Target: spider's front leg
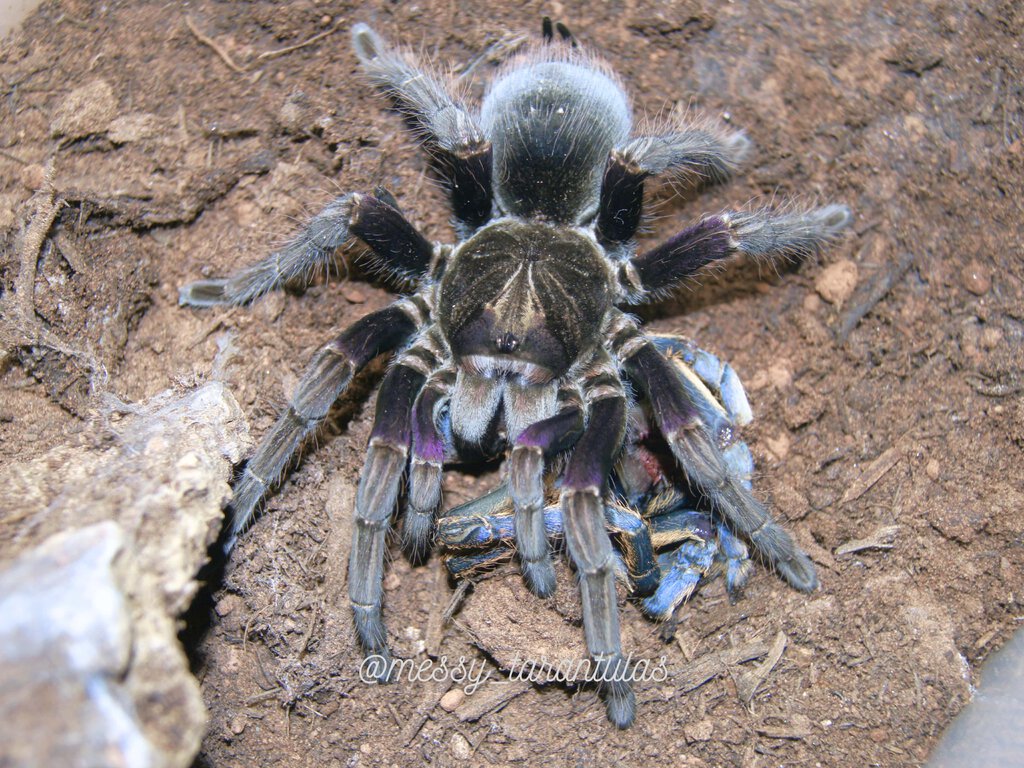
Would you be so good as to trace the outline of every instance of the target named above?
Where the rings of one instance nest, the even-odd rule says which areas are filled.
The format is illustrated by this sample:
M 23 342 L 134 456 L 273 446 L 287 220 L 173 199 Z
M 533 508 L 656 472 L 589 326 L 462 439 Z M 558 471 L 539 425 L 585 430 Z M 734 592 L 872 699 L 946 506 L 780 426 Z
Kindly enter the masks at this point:
M 620 383 L 616 389 L 603 383 L 598 391 L 589 392 L 589 424 L 575 446 L 564 476 L 561 504 L 568 550 L 579 574 L 583 606 L 585 638 L 589 653 L 596 663 L 597 678 L 601 681 L 609 720 L 620 728 L 628 728 L 635 716 L 635 697 L 628 679 L 628 666 L 622 654 L 615 582 L 616 557 L 605 524 L 603 493 L 617 454 L 622 446 L 626 429 L 627 404 Z
M 231 528 L 224 550 L 230 551 L 252 517 L 255 508 L 273 482 L 279 478 L 285 466 L 304 438 L 322 422 L 332 405 L 348 385 L 354 374 L 372 359 L 403 344 L 423 321 L 426 312 L 420 301 L 402 300 L 383 310 L 367 315 L 318 351 L 301 379 L 289 404 L 248 460 L 241 477 L 233 488 L 233 498 L 230 504 Z
M 555 576 L 545 524 L 544 460 L 571 447 L 583 431 L 584 415 L 579 394 L 574 388 L 564 388 L 557 394 L 561 410 L 555 415 L 532 424 L 520 433 L 516 439 L 509 460 L 509 492 L 513 502 L 515 537 L 525 582 L 533 593 L 543 598 L 550 597 L 555 590 Z M 507 410 L 517 410 L 515 389 Z
M 414 404 L 426 380 L 426 375 L 407 357 L 395 365 L 386 376 L 378 395 L 374 426 L 369 441 L 367 453 L 356 496 L 355 524 L 351 546 L 349 570 L 349 592 L 355 625 L 362 647 L 368 656 L 380 656 L 385 662 L 391 658 L 381 613 L 385 541 L 391 515 L 396 505 L 412 438 L 412 415 Z M 387 681 L 391 666 L 385 663 L 380 668 L 381 681 Z
M 403 216 L 392 197 L 381 189 L 373 196 L 356 193 L 345 195 L 333 201 L 281 250 L 227 278 L 200 280 L 180 288 L 179 303 L 201 307 L 247 303 L 269 291 L 295 281 L 309 281 L 318 267 L 325 266 L 338 248 L 355 235 L 368 244 L 380 263 L 395 273 L 412 277 L 425 275 L 434 257 L 434 249 Z M 231 529 L 225 548 L 229 551 L 251 518 L 253 511 L 272 483 L 276 481 L 304 438 L 316 428 L 356 373 L 376 356 L 391 351 L 406 343 L 430 317 L 430 303 L 417 295 L 362 318 L 315 354 L 288 406 L 248 460 L 242 476 L 233 488 Z

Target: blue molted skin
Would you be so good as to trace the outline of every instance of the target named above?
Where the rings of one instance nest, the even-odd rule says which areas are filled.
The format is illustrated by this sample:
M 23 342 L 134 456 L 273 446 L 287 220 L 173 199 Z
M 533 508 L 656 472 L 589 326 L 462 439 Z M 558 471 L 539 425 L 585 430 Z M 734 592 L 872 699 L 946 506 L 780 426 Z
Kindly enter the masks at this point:
M 612 526 L 620 529 L 626 532 L 635 534 L 643 530 L 645 526 L 643 519 L 637 515 L 628 513 L 624 510 L 608 505 L 605 512 L 606 519 Z
M 734 597 L 744 586 L 754 568 L 745 543 L 720 522 L 716 524 L 708 513 L 692 509 L 694 500 L 682 493 L 672 508 L 646 520 L 630 510 L 606 504 L 605 515 L 609 531 L 619 539 L 615 554 L 617 578 L 629 584 L 630 576 L 622 552 L 627 545 L 632 548 L 638 573 L 646 574 L 632 586 L 638 595 L 654 593 L 639 602 L 646 614 L 667 620 L 707 579 L 714 565 L 724 571 L 728 593 Z M 680 373 L 679 378 L 712 435 L 716 438 L 730 471 L 750 490 L 755 462 L 748 446 L 738 438 L 738 427 L 749 422 L 752 417 L 746 395 L 734 368 L 685 339 L 655 335 L 651 340 L 660 352 L 673 356 L 679 364 L 688 365 L 707 388 L 706 392 Z M 478 549 L 482 551 L 447 557 L 446 566 L 455 577 L 479 571 L 511 557 L 514 525 L 507 488 L 503 486 L 488 494 L 451 510 L 438 521 L 437 542 L 451 549 Z M 556 504 L 544 508 L 545 529 L 552 540 L 564 537 L 560 506 Z M 446 456 L 456 458 L 450 417 L 446 408 L 438 416 L 437 429 L 445 444 Z M 651 537 L 690 534 L 689 538 L 656 555 Z M 611 490 L 621 500 L 622 487 L 613 476 Z M 628 500 L 635 507 L 644 508 L 644 498 Z M 709 399 L 708 392 L 722 400 Z
M 510 542 L 514 540 L 514 520 L 512 515 L 506 514 L 460 516 L 449 513 L 439 523 L 436 539 L 439 543 L 452 549 L 477 548 L 490 546 L 503 542 Z M 563 535 L 562 517 L 558 506 L 549 506 L 544 509 L 545 529 L 550 537 L 559 537 Z
M 725 461 L 729 468 L 741 481 L 748 490 L 752 490 L 752 479 L 755 468 L 752 454 L 747 444 L 741 441 L 737 441 L 728 447 L 723 453 Z
M 643 575 L 635 581 L 631 582 L 627 567 L 620 555 L 616 553 L 622 569 L 620 577 L 632 586 L 635 592 L 642 595 L 649 595 L 655 590 L 661 577 L 649 531 L 644 520 L 638 515 L 611 505 L 605 505 L 605 517 L 611 527 L 623 531 L 625 536 L 630 536 L 631 546 L 635 555 L 637 572 Z
M 641 601 L 642 609 L 650 615 L 667 619 L 673 612 L 677 606 L 689 598 L 699 586 L 713 563 L 717 549 L 716 543 L 712 540 L 704 542 L 690 541 L 686 542 L 675 551 L 661 555 L 658 559 L 662 569 L 663 576 L 660 584 L 654 595 Z
M 723 525 L 717 525 L 717 531 L 718 535 L 719 555 L 725 562 L 727 592 L 731 595 L 737 594 L 745 585 L 752 571 L 752 565 L 746 545 Z
M 656 534 L 685 531 L 704 541 L 712 539 L 714 532 L 710 518 L 705 513 L 689 509 L 676 509 L 651 519 L 649 522 L 652 532 Z
M 723 365 L 719 359 L 710 353 L 698 348 L 695 353 L 695 359 L 692 367 L 694 371 L 712 390 L 717 392 L 723 376 Z
M 457 579 L 467 573 L 472 573 L 480 569 L 487 568 L 509 557 L 513 551 L 509 548 L 505 547 L 497 547 L 485 551 L 473 554 L 459 555 L 450 557 L 445 560 L 445 564 L 449 572 Z
M 740 427 L 747 425 L 753 420 L 753 414 L 745 390 L 738 376 L 729 364 L 725 364 L 719 390 L 723 405 L 735 424 Z
M 691 342 L 681 339 L 665 336 L 655 336 L 652 340 L 657 349 L 664 354 L 669 353 L 677 356 L 685 362 L 711 391 L 720 396 L 722 405 L 736 426 L 741 427 L 752 422 L 753 416 L 745 390 L 739 377 L 729 363 L 723 363 L 714 355 L 697 347 Z

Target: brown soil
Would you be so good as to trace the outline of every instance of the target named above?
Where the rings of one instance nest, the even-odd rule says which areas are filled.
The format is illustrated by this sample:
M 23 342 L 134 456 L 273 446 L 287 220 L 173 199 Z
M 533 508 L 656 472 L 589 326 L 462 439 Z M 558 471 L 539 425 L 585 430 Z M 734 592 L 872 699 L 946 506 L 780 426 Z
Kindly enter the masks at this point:
M 779 276 L 740 266 L 646 313 L 653 329 L 687 334 L 732 362 L 747 384 L 758 420 L 745 432 L 762 472 L 758 485 L 819 565 L 821 589 L 798 595 L 762 569 L 734 606 L 713 586 L 684 609 L 673 642 L 628 603 L 623 608 L 624 642 L 636 657 L 666 658 L 670 681 L 640 685 L 638 723 L 625 733 L 612 729 L 593 690 L 533 687 L 481 714 L 466 710 L 481 690 L 450 713 L 438 703 L 449 686 L 406 681 L 384 688 L 362 684 L 344 595 L 349 516 L 381 366 L 368 373 L 247 534 L 206 608 L 194 610 L 189 642 L 211 715 L 200 766 L 477 764 L 918 765 L 968 697 L 975 667 L 1014 629 L 1024 585 L 1023 495 L 1024 132 L 1024 11 L 1012 2 L 844 0 L 805 9 L 792 2 L 562 3 L 315 3 L 47 3 L 0 50 L 0 230 L 5 314 L 0 427 L 2 460 L 28 459 L 63 441 L 91 413 L 99 390 L 137 401 L 176 384 L 224 377 L 260 436 L 266 430 L 315 347 L 340 327 L 389 302 L 390 292 L 360 274 L 265 298 L 249 309 L 198 311 L 177 308 L 177 285 L 257 259 L 334 193 L 386 184 L 430 237 L 451 239 L 445 197 L 398 116 L 358 77 L 346 30 L 360 19 L 452 62 L 465 64 L 513 31 L 535 33 L 545 12 L 563 21 L 618 69 L 640 109 L 653 113 L 680 100 L 745 128 L 759 148 L 750 168 L 733 182 L 682 198 L 662 193 L 651 242 L 701 213 L 770 197 L 845 202 L 856 212 L 855 232 L 821 260 Z M 400 656 L 423 651 L 501 664 L 513 650 L 525 658 L 580 642 L 579 609 L 567 571 L 551 603 L 535 600 L 507 570 L 477 584 L 447 627 L 438 622 L 454 591 L 434 562 L 412 568 L 396 551 L 387 580 L 386 618 Z M 51 158 L 59 210 L 36 264 L 33 304 L 50 343 L 32 346 L 11 301 L 23 296 L 16 239 Z M 447 503 L 468 499 L 496 481 L 494 471 L 449 477 Z M 761 659 L 781 631 L 787 646 L 775 666 Z M 478 77 L 494 67 L 497 55 L 479 62 Z

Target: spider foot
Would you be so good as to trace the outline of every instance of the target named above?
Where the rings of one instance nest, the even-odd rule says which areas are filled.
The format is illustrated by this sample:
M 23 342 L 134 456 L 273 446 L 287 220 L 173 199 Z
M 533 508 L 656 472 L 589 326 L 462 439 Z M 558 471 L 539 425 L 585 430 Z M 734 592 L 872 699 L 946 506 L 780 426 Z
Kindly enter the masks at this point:
M 634 721 L 636 713 L 636 697 L 629 678 L 630 670 L 627 660 L 620 654 L 609 659 L 597 660 L 596 669 L 596 678 L 600 681 L 601 695 L 604 700 L 609 721 L 619 729 L 625 729 L 631 726 Z
M 555 570 L 549 557 L 539 561 L 532 561 L 522 560 L 521 565 L 522 575 L 528 588 L 532 593 L 541 598 L 548 598 L 554 594 L 556 586 Z

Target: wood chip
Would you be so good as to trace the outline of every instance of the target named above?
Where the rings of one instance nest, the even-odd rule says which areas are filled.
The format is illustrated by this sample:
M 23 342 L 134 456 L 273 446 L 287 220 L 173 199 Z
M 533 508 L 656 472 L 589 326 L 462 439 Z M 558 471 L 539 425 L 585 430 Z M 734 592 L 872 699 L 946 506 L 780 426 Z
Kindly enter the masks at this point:
M 532 687 L 531 683 L 524 681 L 508 681 L 503 680 L 490 682 L 465 700 L 455 711 L 456 716 L 463 722 L 478 720 L 490 712 L 499 710 L 512 700 L 528 690 Z
M 738 675 L 735 680 L 739 699 L 748 705 L 753 699 L 758 687 L 765 681 L 783 655 L 787 642 L 787 636 L 781 630 L 776 636 L 767 656 L 763 662 L 752 669 L 745 670 Z
M 708 653 L 682 668 L 679 672 L 674 675 L 677 691 L 681 693 L 688 693 L 698 688 L 719 675 L 727 673 L 730 667 L 765 656 L 769 650 L 767 644 L 756 642 L 739 647 Z
M 839 504 L 845 504 L 861 497 L 898 463 L 901 457 L 900 453 L 894 446 L 884 452 L 871 463 L 858 479 L 853 482 L 846 490 Z
M 889 525 L 881 527 L 865 538 L 852 540 L 837 547 L 835 551 L 836 556 L 843 556 L 870 549 L 891 549 L 894 545 L 895 538 L 900 526 L 894 525 Z

